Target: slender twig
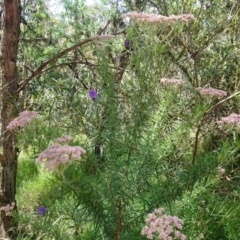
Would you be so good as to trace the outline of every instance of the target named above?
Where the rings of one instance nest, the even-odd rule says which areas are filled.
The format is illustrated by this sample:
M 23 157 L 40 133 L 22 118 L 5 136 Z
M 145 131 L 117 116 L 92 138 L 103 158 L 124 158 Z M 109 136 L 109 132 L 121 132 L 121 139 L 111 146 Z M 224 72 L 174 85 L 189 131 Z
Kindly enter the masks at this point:
M 202 118 L 201 116 L 200 124 L 198 126 L 197 131 L 195 135 L 194 147 L 193 151 L 192 164 L 195 164 L 196 157 L 198 146 L 199 139 L 199 135 L 202 125 L 203 127 L 203 122 L 206 116 L 207 115 L 214 110 L 214 109 L 222 104 L 227 101 L 240 94 L 240 90 L 239 92 L 237 92 L 226 98 L 220 101 L 210 108 L 210 109 L 203 113 Z
M 104 34 L 104 32 L 107 28 L 108 26 L 111 22 L 111 20 L 108 20 L 106 24 L 102 29 L 100 26 L 100 28 L 97 32 L 98 35 L 101 35 L 103 32 Z
M 29 77 L 21 82 L 19 87 L 16 92 L 17 93 L 19 94 L 27 85 L 30 81 L 31 79 L 41 74 L 42 74 L 44 68 L 49 64 L 53 62 L 66 54 L 71 51 L 75 49 L 88 43 L 98 39 L 102 37 L 99 36 L 95 36 L 88 38 L 58 53 L 49 59 L 44 62 L 34 71 L 32 73 Z
M 156 8 L 159 13 L 160 13 L 160 10 L 158 6 L 157 7 L 157 3 L 156 5 L 153 1 L 149 0 L 149 4 L 150 3 Z
M 207 114 L 208 114 L 212 111 L 217 107 L 227 101 L 233 98 L 238 95 L 240 95 L 240 91 L 237 92 L 222 100 L 217 103 L 204 113 Z
M 23 66 L 23 67 L 30 71 L 32 74 L 33 72 L 28 66 L 24 65 Z
M 182 71 L 186 76 L 191 84 L 193 84 L 193 80 L 188 71 L 187 68 L 185 68 L 178 60 L 177 62 L 172 52 L 170 50 L 167 52 L 169 56 L 172 60 Z
M 199 125 L 197 131 L 195 135 L 194 147 L 192 161 L 193 166 L 195 163 L 196 157 L 198 146 L 199 139 L 199 135 L 201 128 L 202 125 Z
M 88 61 L 74 61 L 72 62 L 67 62 L 54 65 L 44 69 L 41 73 L 43 73 L 55 68 L 63 66 L 68 66 L 68 67 L 72 65 L 70 64 L 78 63 L 88 66 L 98 67 L 100 65 L 98 64 L 92 63 Z M 115 67 L 109 66 L 109 68 L 117 70 L 124 70 L 124 69 L 119 67 Z

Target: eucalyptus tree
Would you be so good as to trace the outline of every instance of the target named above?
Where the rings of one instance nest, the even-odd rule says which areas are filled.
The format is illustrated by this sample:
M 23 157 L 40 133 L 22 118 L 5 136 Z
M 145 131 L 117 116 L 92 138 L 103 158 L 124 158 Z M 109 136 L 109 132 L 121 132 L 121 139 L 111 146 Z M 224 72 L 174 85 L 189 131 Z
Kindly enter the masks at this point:
M 15 134 L 7 130 L 7 126 L 12 119 L 17 115 L 15 104 L 18 100 L 18 94 L 16 93 L 18 86 L 17 56 L 19 36 L 20 34 L 20 28 L 21 8 L 19 0 L 12 1 L 3 1 L 2 18 L 1 25 L 2 23 L 1 52 L 1 138 L 2 149 L 1 162 L 1 189 L 0 200 L 1 208 L 9 204 L 15 209 L 16 207 L 15 201 L 16 187 L 17 161 L 18 149 L 16 142 Z M 2 228 L 12 239 L 16 239 L 16 231 L 17 225 L 12 216 L 9 216 L 2 208 L 1 213 L 1 222 Z
M 42 7 L 44 2 L 25 1 L 24 0 L 21 7 L 21 1 L 15 0 L 13 1 L 3 1 L 2 6 L 2 15 L 1 26 L 2 30 L 1 45 L 1 142 L 2 146 L 1 163 L 2 168 L 1 169 L 1 217 L 3 229 L 11 239 L 15 239 L 17 235 L 17 221 L 14 220 L 12 215 L 7 213 L 6 206 L 11 206 L 11 210 L 17 211 L 16 198 L 15 200 L 16 190 L 17 160 L 18 158 L 19 150 L 16 139 L 16 133 L 10 131 L 7 127 L 10 121 L 14 119 L 20 111 L 24 109 L 22 92 L 18 91 L 20 84 L 22 78 L 28 78 L 28 71 L 32 69 L 27 62 L 25 51 L 19 51 L 20 53 L 25 52 L 18 57 L 19 46 L 21 47 L 21 41 L 25 41 L 25 47 L 30 46 L 28 40 L 32 41 L 28 35 L 24 40 L 26 31 L 20 36 L 20 23 L 23 23 L 23 28 L 26 27 L 29 32 L 34 33 L 36 38 L 38 38 L 37 30 L 33 24 L 31 17 L 33 13 L 39 14 L 39 8 Z M 34 19 L 34 24 L 37 19 Z M 18 65 L 20 65 L 19 70 Z

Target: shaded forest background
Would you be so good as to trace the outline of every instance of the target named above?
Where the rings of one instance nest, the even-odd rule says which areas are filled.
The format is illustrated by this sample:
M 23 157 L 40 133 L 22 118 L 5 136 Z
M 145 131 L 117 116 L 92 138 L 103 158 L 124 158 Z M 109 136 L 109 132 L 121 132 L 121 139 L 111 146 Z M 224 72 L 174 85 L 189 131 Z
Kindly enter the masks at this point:
M 240 238 L 240 225 L 239 172 L 240 166 L 239 111 L 240 97 L 239 46 L 240 32 L 239 27 L 240 1 L 220 0 L 205 1 L 181 0 L 176 1 L 154 0 L 131 1 L 127 0 L 100 1 L 91 5 L 75 0 L 60 0 L 54 13 L 46 0 L 23 0 L 19 9 L 20 1 L 13 1 L 12 7 L 18 15 L 20 35 L 16 37 L 17 58 L 14 73 L 6 84 L 7 49 L 13 41 L 5 41 L 8 25 L 6 5 L 8 1 L 2 1 L 2 54 L 1 95 L 2 151 L 1 198 L 2 234 L 12 239 L 80 239 L 87 240 L 102 239 L 107 240 L 146 239 L 141 233 L 147 215 L 162 206 L 167 214 L 181 218 L 184 223 L 182 231 L 188 239 L 236 240 Z M 87 152 L 79 158 L 59 165 L 50 171 L 36 161 L 39 155 L 63 135 L 73 136 L 69 146 L 82 146 Z M 131 12 L 141 12 L 166 16 L 192 14 L 195 19 L 190 21 L 176 21 L 172 23 L 137 21 L 125 15 Z M 22 128 L 9 130 L 6 125 L 25 110 L 38 112 L 38 117 Z M 221 119 L 235 113 L 237 121 L 232 124 L 221 124 Z M 199 88 L 214 91 L 205 95 Z M 10 214 L 5 210 L 8 203 L 12 207 Z M 154 235 L 154 239 L 164 239 Z

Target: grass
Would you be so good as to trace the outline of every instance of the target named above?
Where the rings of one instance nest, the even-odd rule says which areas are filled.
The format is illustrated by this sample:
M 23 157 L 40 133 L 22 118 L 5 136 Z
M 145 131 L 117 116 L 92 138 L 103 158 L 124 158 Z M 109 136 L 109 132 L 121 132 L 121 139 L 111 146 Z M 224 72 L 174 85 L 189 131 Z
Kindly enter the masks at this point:
M 75 222 L 72 215 L 74 206 L 76 206 L 76 200 L 71 192 L 55 178 L 53 174 L 46 171 L 36 164 L 34 160 L 29 157 L 27 153 L 21 153 L 19 159 L 19 166 L 17 180 L 17 200 L 19 212 L 19 227 L 25 234 L 19 235 L 19 239 L 53 240 L 57 239 L 80 240 L 109 240 L 100 229 L 96 233 L 94 226 L 91 222 L 85 223 L 81 221 L 81 214 L 77 216 L 80 220 Z M 217 174 L 210 174 L 207 180 L 197 182 L 191 192 L 187 191 L 176 201 L 170 203 L 174 214 L 184 220 L 183 233 L 187 236 L 189 240 L 200 240 L 203 234 L 205 239 L 218 240 L 238 240 L 240 237 L 238 229 L 240 228 L 239 220 L 240 208 L 240 188 L 236 185 L 232 186 L 231 184 L 235 184 L 220 178 Z M 139 224 L 128 229 L 123 235 L 121 239 L 131 240 L 138 239 L 147 239 L 140 235 L 141 228 Z M 40 216 L 37 212 L 38 207 L 42 205 L 47 206 L 47 213 Z M 204 153 L 202 157 L 207 161 L 211 162 L 212 159 L 208 159 Z

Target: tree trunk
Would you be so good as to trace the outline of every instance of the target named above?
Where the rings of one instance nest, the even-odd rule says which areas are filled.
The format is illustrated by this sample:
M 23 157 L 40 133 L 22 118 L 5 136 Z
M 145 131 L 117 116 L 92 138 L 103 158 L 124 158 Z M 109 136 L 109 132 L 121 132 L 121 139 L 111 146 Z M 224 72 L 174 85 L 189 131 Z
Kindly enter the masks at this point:
M 14 133 L 10 132 L 6 128 L 10 121 L 15 118 L 18 112 L 17 106 L 18 104 L 18 95 L 16 92 L 18 85 L 17 58 L 18 45 L 20 30 L 20 21 L 21 11 L 20 0 L 4 0 L 2 16 L 2 31 L 1 54 L 1 121 L 2 152 L 1 161 L 1 183 L 0 202 L 0 206 L 3 207 L 14 202 L 15 202 L 17 165 L 18 151 L 16 145 L 16 141 Z M 1 227 L 11 239 L 16 239 L 17 233 L 17 229 L 18 223 L 14 221 L 13 217 L 3 210 L 1 210 Z M 14 210 L 17 209 L 15 204 Z

